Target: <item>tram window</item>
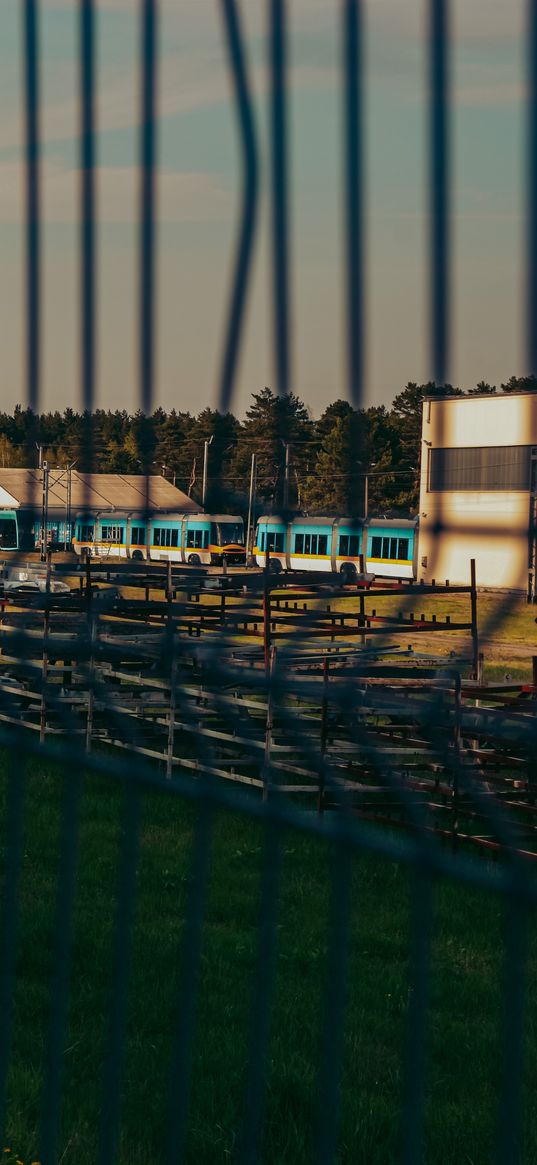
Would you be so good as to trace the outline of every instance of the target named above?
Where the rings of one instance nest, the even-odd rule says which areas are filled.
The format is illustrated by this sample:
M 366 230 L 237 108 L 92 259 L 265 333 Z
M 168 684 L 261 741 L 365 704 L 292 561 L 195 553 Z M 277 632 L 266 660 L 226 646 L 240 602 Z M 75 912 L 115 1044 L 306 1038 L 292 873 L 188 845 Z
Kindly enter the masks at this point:
M 408 560 L 408 556 L 409 538 L 399 538 L 398 541 L 398 555 L 397 553 L 398 560 Z
M 316 555 L 318 551 L 318 535 L 311 535 L 311 554 Z
M 262 532 L 260 536 L 260 540 L 259 547 L 262 553 L 265 549 L 265 532 Z
M 145 544 L 145 531 L 144 527 L 132 527 L 131 536 L 131 544 L 135 546 L 140 546 Z
M 327 535 L 318 535 L 318 551 L 319 555 L 327 555 L 327 550 L 328 540 Z
M 304 534 L 295 534 L 295 544 L 294 548 L 296 553 L 301 555 L 304 551 Z
M 373 536 L 371 543 L 371 556 L 374 558 L 382 558 L 382 538 L 378 536 Z
M 283 533 L 279 533 L 269 532 L 267 535 L 268 547 L 269 551 L 272 551 L 276 553 L 283 553 L 284 547 L 284 537 Z
M 357 557 L 359 553 L 359 535 L 351 535 L 349 538 L 349 556 L 353 557 Z
M 200 528 L 194 530 L 190 529 L 187 533 L 187 539 L 186 544 L 188 548 L 202 549 L 203 540 L 203 532 Z
M 171 546 L 173 547 L 177 547 L 178 545 L 178 531 L 179 530 L 175 529 L 171 531 Z
M 304 554 L 311 554 L 311 534 L 304 534 Z
M 390 559 L 396 559 L 397 555 L 398 539 L 396 538 L 390 538 Z
M 206 529 L 203 532 L 203 549 L 208 549 L 209 543 L 209 531 L 210 530 Z
M 103 525 L 101 533 L 101 540 L 107 542 L 123 543 L 123 535 L 124 531 L 122 527 Z
M 344 556 L 348 556 L 349 552 L 349 535 L 340 535 L 339 540 L 339 553 Z
M 94 527 L 90 525 L 78 525 L 78 540 L 84 542 L 89 541 L 93 541 Z

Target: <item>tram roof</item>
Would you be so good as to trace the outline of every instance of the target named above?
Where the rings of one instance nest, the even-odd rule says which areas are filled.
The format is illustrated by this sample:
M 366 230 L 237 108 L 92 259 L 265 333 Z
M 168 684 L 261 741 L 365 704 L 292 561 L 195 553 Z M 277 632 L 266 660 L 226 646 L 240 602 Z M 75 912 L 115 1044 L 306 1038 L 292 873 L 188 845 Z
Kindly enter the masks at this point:
M 337 516 L 297 515 L 290 519 L 292 525 L 333 526 L 341 527 L 350 526 L 359 527 L 394 528 L 395 526 L 403 528 L 414 528 L 417 522 L 417 518 L 387 518 L 370 516 L 366 519 L 358 517 Z M 281 515 L 275 514 L 263 515 L 258 518 L 258 523 L 262 523 L 288 525 L 288 520 Z

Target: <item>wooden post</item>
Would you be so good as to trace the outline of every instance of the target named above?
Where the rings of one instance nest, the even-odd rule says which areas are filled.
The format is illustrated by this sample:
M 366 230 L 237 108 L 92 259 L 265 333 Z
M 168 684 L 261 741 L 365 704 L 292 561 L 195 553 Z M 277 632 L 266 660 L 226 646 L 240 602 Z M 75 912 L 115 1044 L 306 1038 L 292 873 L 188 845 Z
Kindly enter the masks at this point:
M 323 661 L 323 690 L 321 708 L 320 743 L 319 788 L 318 791 L 318 812 L 321 817 L 324 812 L 324 800 L 326 780 L 325 763 L 326 746 L 327 740 L 328 706 L 329 660 L 327 656 Z
M 175 655 L 173 655 L 171 664 L 170 675 L 170 697 L 169 714 L 168 735 L 167 748 L 166 775 L 168 779 L 171 779 L 173 772 L 173 759 L 174 745 L 175 723 L 176 699 L 176 685 L 177 665 Z
M 462 706 L 461 675 L 457 673 L 455 680 L 454 702 L 455 706 L 454 713 L 453 742 L 454 757 L 453 768 L 453 807 L 452 838 L 453 850 L 457 848 L 459 824 L 460 800 L 460 789 L 459 785 L 460 771 L 461 718 Z
M 85 748 L 86 752 L 91 752 L 92 731 L 93 725 L 94 699 L 94 694 L 91 680 L 88 689 L 88 695 L 87 714 L 86 727 Z
M 361 628 L 365 628 L 365 596 L 363 586 L 359 590 L 359 625 Z M 359 571 L 362 576 L 364 573 L 364 554 L 359 554 Z M 362 646 L 365 647 L 366 641 L 365 630 L 363 630 L 360 637 Z
M 86 554 L 86 602 L 89 609 L 91 601 L 91 558 L 88 550 Z
M 263 600 L 263 630 L 264 660 L 265 672 L 268 677 L 271 664 L 271 629 L 270 625 L 271 609 L 270 581 L 267 573 L 264 581 Z
M 49 547 L 46 553 L 46 581 L 45 604 L 43 627 L 43 649 L 42 672 L 42 686 L 40 712 L 40 743 L 45 742 L 46 732 L 46 687 L 48 679 L 48 642 L 50 622 L 51 566 L 51 552 Z
M 276 647 L 270 648 L 269 669 L 267 675 L 267 709 L 266 718 L 265 741 L 264 759 L 262 779 L 263 779 L 263 802 L 268 801 L 270 785 L 270 759 L 273 725 L 273 687 L 276 664 Z
M 531 805 L 535 805 L 535 792 L 537 781 L 537 764 L 535 756 L 535 752 L 530 746 L 527 753 L 527 788 L 528 800 Z M 533 693 L 534 699 L 537 695 L 537 656 L 532 656 L 532 679 Z
M 91 583 L 91 560 L 88 552 L 86 563 L 86 591 L 87 613 L 88 659 L 88 699 L 86 729 L 85 748 L 87 752 L 91 752 L 94 707 L 94 671 L 93 648 L 95 632 L 95 619 L 93 609 L 93 599 Z
M 471 624 L 472 646 L 473 674 L 473 678 L 477 679 L 479 663 L 479 647 L 478 634 L 477 611 L 476 569 L 476 564 L 475 559 L 471 559 L 470 565 L 471 569 Z

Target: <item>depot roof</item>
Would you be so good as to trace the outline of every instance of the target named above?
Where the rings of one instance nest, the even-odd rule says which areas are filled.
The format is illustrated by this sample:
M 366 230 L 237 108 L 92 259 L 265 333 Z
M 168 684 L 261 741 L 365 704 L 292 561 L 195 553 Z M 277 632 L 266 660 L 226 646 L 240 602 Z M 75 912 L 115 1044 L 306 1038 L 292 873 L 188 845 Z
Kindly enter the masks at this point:
M 203 508 L 160 475 L 140 475 L 101 473 L 83 473 L 73 470 L 71 474 L 71 512 L 84 511 L 110 513 L 149 510 L 199 513 Z M 43 471 L 38 469 L 0 468 L 0 507 L 41 509 L 43 482 Z M 50 513 L 66 511 L 68 502 L 68 474 L 66 470 L 50 469 L 48 476 L 48 508 Z

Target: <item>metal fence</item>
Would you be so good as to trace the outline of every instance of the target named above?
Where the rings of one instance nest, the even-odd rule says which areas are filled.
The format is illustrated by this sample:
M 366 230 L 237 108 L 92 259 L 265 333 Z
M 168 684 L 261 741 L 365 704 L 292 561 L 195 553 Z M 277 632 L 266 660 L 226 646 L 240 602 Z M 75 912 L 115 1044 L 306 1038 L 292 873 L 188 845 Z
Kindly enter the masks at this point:
M 1 693 L 2 744 L 5 749 L 0 1030 L 0 1150 L 23 1138 L 22 1152 L 41 1162 L 227 1160 L 381 1161 L 464 1160 L 531 1161 L 536 1150 L 524 1116 L 526 1018 L 528 947 L 537 888 L 521 846 L 521 828 L 463 760 L 472 738 L 496 743 L 510 794 L 514 762 L 523 768 L 529 816 L 534 810 L 535 688 L 527 709 L 483 710 L 456 668 L 421 670 L 427 688 L 375 697 L 373 685 L 391 632 L 374 648 L 364 640 L 375 623 L 357 597 L 345 669 L 322 650 L 308 657 L 308 635 L 316 618 L 315 596 L 305 595 L 307 619 L 294 637 L 284 628 L 289 612 L 266 578 L 246 594 L 262 637 L 258 654 L 239 642 L 245 607 L 225 598 L 213 634 L 192 635 L 196 584 L 170 572 L 161 578 L 164 616 L 145 638 L 124 622 L 115 635 L 92 601 L 91 579 L 77 608 L 76 639 L 65 649 L 65 631 L 49 585 L 38 613 L 43 625 L 38 647 L 30 614 L 12 626 Z M 428 1063 L 435 968 L 435 903 L 444 885 L 457 894 L 492 896 L 506 925 L 496 951 L 497 1080 L 486 1102 L 490 1143 L 463 1156 L 464 1130 L 457 1130 L 457 1149 L 431 1150 L 428 1129 L 431 1084 Z M 404 982 L 389 1129 L 360 1110 L 361 1049 L 348 1050 L 349 999 L 369 957 L 367 948 L 357 958 L 353 935 L 361 907 L 362 874 L 369 861 L 404 870 Z M 199 1108 L 200 1026 L 207 1036 L 206 935 L 219 822 L 255 838 L 247 977 L 242 976 L 238 941 L 227 966 L 238 978 L 213 985 L 225 1030 L 230 991 L 247 994 L 240 1048 L 228 1071 L 239 1075 L 233 1117 L 207 1102 L 213 1123 L 201 1150 L 191 1136 Z M 329 851 L 320 906 L 322 951 L 313 1010 L 320 1040 L 309 1056 L 311 1107 L 296 1137 L 292 1094 L 282 1108 L 290 1130 L 268 1140 L 275 1060 L 282 1070 L 295 1051 L 289 1043 L 278 1061 L 274 1042 L 286 1042 L 278 1017 L 282 915 L 292 846 L 303 847 L 303 879 Z M 364 401 L 364 274 L 363 5 L 357 0 L 340 0 L 344 134 L 345 254 L 348 397 L 356 408 Z M 440 384 L 448 378 L 450 343 L 449 0 L 428 0 L 429 75 L 430 343 L 432 376 Z M 228 56 L 242 160 L 241 208 L 216 406 L 223 412 L 232 406 L 258 220 L 260 173 L 241 9 L 234 0 L 214 4 Z M 141 958 L 135 930 L 146 878 L 142 871 L 148 828 L 163 832 L 173 822 L 179 848 L 183 818 L 189 822 L 189 843 L 166 919 L 174 938 L 173 959 L 143 980 L 140 997 L 148 1000 L 172 979 L 175 1004 L 162 1005 L 168 1022 L 159 1102 L 152 1091 L 153 1037 L 138 1009 L 134 1034 L 128 996 Z M 278 393 L 292 386 L 289 272 L 287 5 L 284 0 L 267 0 L 270 60 L 270 166 L 273 346 Z M 154 406 L 156 149 L 158 114 L 158 1 L 140 0 L 139 405 L 148 414 Z M 27 404 L 39 412 L 42 344 L 39 1 L 21 0 L 26 148 L 26 302 Z M 90 413 L 95 401 L 95 52 L 96 4 L 79 0 L 81 400 Z M 527 345 L 530 368 L 537 370 L 535 307 L 537 297 L 537 2 L 530 0 Z M 432 830 L 422 788 L 407 779 L 410 761 L 400 757 L 409 718 L 433 767 L 442 772 L 447 829 Z M 385 827 L 350 808 L 352 781 L 341 781 L 341 766 L 357 760 L 382 799 Z M 462 814 L 476 817 L 502 856 L 495 865 L 474 858 L 460 838 Z M 101 896 L 87 863 L 109 850 L 111 827 L 115 830 L 101 904 L 107 942 L 80 902 Z M 324 595 L 332 647 L 349 614 L 344 602 Z M 357 1103 L 352 1123 L 341 1133 L 342 1077 L 350 1072 Z M 142 1072 L 138 1112 L 125 1111 L 134 1072 Z M 99 1056 L 86 1053 L 87 1031 L 98 1024 L 103 1030 Z M 383 727 L 402 722 L 396 748 L 384 748 Z M 167 870 L 159 870 L 154 908 L 166 893 Z M 74 1007 L 82 1017 L 78 1041 L 71 1042 Z M 461 1061 L 443 1067 L 448 1078 L 462 1071 Z M 304 894 L 296 868 L 290 886 Z M 143 709 L 135 687 L 143 677 Z M 96 946 L 84 942 L 86 922 Z M 104 987 L 96 968 L 105 959 Z M 304 948 L 304 968 L 315 953 Z

